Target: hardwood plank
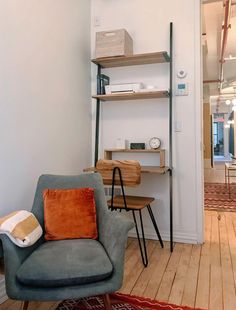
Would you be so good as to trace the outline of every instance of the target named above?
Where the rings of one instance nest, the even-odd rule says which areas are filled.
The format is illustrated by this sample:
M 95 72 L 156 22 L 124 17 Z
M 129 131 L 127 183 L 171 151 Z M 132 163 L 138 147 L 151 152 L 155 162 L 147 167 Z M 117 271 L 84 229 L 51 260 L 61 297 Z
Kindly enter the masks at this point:
M 130 294 L 131 290 L 132 290 L 134 285 L 137 278 L 135 278 L 134 271 L 137 271 L 135 276 L 139 277 L 139 276 L 142 271 L 144 267 L 141 260 L 140 252 L 137 241 L 136 243 L 135 241 L 133 244 L 134 247 L 130 249 L 131 255 L 126 256 L 125 263 L 123 284 L 119 291 L 119 292 L 124 293 Z
M 132 256 L 133 257 L 136 254 L 137 250 L 137 241 L 136 239 L 132 239 L 130 242 L 128 247 L 125 253 L 125 261 L 130 260 Z
M 141 258 L 139 247 L 136 247 L 136 249 L 133 256 L 129 258 L 126 262 L 125 269 L 125 274 L 124 278 L 123 285 L 120 291 L 121 293 L 130 294 L 133 289 L 136 282 L 144 268 Z M 155 246 L 155 242 L 150 240 L 147 240 L 147 244 L 148 257 L 150 257 L 151 256 Z
M 7 299 L 5 302 L 0 305 L 0 309 L 2 310 L 6 310 L 10 308 L 9 307 L 13 305 L 15 302 L 16 304 L 16 301 L 11 299 Z
M 46 302 L 42 302 L 33 310 L 52 310 L 56 309 L 56 308 L 60 302 L 56 301 L 44 301 Z
M 227 232 L 228 237 L 230 254 L 231 258 L 232 265 L 232 269 L 234 280 L 234 284 L 236 288 L 236 238 L 234 222 L 236 218 L 236 214 L 231 212 L 225 212 L 225 216 Z
M 127 240 L 126 249 L 128 248 L 132 242 L 133 238 L 130 238 L 130 236 Z M 128 250 L 126 250 L 126 251 L 127 251 Z
M 9 305 L 6 309 L 9 310 L 21 310 L 21 308 L 22 302 L 20 301 L 15 301 Z
M 181 255 L 182 250 L 184 245 L 180 244 L 176 244 L 174 247 L 173 251 L 171 256 L 167 267 L 163 276 L 162 281 L 159 288 L 157 293 L 155 299 L 162 301 L 168 301 L 172 286 L 174 280 Z
M 211 217 L 210 215 L 206 215 L 205 220 L 205 242 L 202 246 L 200 260 L 197 291 L 195 306 L 197 308 L 208 309 L 209 305 L 209 290 L 210 284 L 209 286 L 210 278 L 210 250 L 211 228 Z
M 142 296 L 143 293 L 147 285 L 151 275 L 151 273 L 153 270 L 153 265 L 155 261 L 156 263 L 157 257 L 160 257 L 161 249 L 159 248 L 157 243 L 155 243 L 152 255 L 149 255 L 149 260 L 148 267 L 143 269 L 143 270 L 135 284 L 135 286 L 131 292 L 133 295 Z
M 22 308 L 22 301 L 18 301 L 9 299 L 7 301 L 0 305 L 0 309 L 3 310 L 14 310 L 12 309 L 21 310 Z M 29 303 L 28 310 L 35 310 L 39 308 L 42 303 L 38 301 L 32 301 L 30 302 Z M 47 309 L 46 307 L 45 310 Z
M 56 301 L 41 302 L 37 301 L 33 301 L 29 302 L 28 310 L 54 310 L 60 302 Z M 9 299 L 7 301 L 2 304 L 0 304 L 0 309 L 3 310 L 21 310 L 22 302 Z
M 204 171 L 204 181 L 207 182 L 212 183 L 210 182 L 217 183 L 224 183 L 225 181 L 224 163 L 219 163 L 221 164 L 215 164 L 214 168 L 205 168 Z
M 194 307 L 195 303 L 197 286 L 200 260 L 201 249 L 201 245 L 193 245 L 191 255 L 189 266 L 187 273 L 184 290 L 183 296 L 181 304 L 184 305 L 191 307 Z
M 188 269 L 191 256 L 192 249 L 192 245 L 188 244 L 186 244 L 182 246 L 182 250 L 181 255 L 174 280 L 172 286 L 169 298 L 169 302 L 176 304 L 181 304 L 182 298 L 184 291 L 185 284 L 188 272 Z
M 166 243 L 165 242 L 164 249 L 161 248 L 159 243 L 157 240 L 155 243 L 155 247 L 153 251 L 151 256 L 150 256 L 148 268 L 144 268 L 140 276 L 135 284 L 135 286 L 131 293 L 135 295 L 148 297 L 150 298 L 154 298 L 156 294 L 158 288 L 161 281 L 162 275 L 168 262 L 170 255 L 170 250 L 166 247 Z M 163 261 L 165 261 L 164 265 Z
M 234 283 L 234 279 L 230 254 L 229 245 L 226 226 L 225 216 L 221 216 L 221 220 L 219 222 L 220 236 L 220 240 L 221 248 L 220 246 L 221 257 L 222 271 L 223 293 L 224 309 L 236 309 L 236 300 Z
M 165 244 L 165 248 L 161 250 L 161 253 L 158 260 L 156 254 L 154 254 L 155 259 L 153 263 L 153 266 L 154 270 L 149 273 L 151 273 L 149 282 L 148 283 L 145 290 L 142 294 L 142 296 L 147 297 L 154 299 L 160 286 L 162 279 L 170 258 L 171 256 L 170 249 L 166 246 L 166 242 Z
M 61 302 L 56 302 L 53 304 L 52 305 L 49 309 L 50 310 L 55 310 L 59 304 Z M 44 310 L 43 308 L 42 310 Z
M 210 292 L 209 309 L 219 310 L 223 309 L 222 283 L 222 279 L 221 260 L 220 256 L 219 235 L 219 220 L 218 213 L 213 213 L 212 218 L 211 236 L 210 259 L 211 268 L 210 273 Z
M 38 307 L 42 306 L 43 303 L 38 301 L 30 301 L 28 306 L 28 310 L 34 310 L 38 309 Z M 47 308 L 44 309 L 47 310 Z

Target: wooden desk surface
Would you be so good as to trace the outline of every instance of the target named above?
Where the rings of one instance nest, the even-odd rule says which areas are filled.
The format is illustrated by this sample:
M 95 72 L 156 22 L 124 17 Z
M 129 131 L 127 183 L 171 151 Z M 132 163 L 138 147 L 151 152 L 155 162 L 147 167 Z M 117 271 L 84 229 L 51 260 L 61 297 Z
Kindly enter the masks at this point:
M 141 173 L 150 173 L 159 174 L 163 174 L 167 173 L 170 169 L 169 167 L 150 166 L 141 166 Z M 83 172 L 95 172 L 96 170 L 96 168 L 94 167 L 91 167 L 83 169 Z

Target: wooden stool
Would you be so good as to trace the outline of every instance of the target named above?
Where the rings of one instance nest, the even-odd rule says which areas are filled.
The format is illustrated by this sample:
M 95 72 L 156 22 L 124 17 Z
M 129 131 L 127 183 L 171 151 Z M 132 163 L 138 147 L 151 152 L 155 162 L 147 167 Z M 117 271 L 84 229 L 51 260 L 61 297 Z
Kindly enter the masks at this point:
M 138 161 L 130 160 L 125 160 L 121 161 L 115 160 L 99 160 L 96 165 L 97 171 L 102 175 L 103 181 L 105 185 L 112 185 L 112 191 L 111 198 L 108 202 L 108 207 L 112 210 L 122 210 L 131 211 L 134 219 L 136 231 L 137 236 L 142 260 L 144 266 L 147 267 L 148 263 L 148 258 L 147 253 L 145 236 L 143 224 L 142 213 L 143 208 L 147 208 L 149 215 L 159 240 L 162 248 L 164 247 L 163 243 L 155 218 L 151 208 L 151 204 L 155 199 L 151 197 L 145 197 L 125 195 L 124 186 L 129 186 L 133 187 L 139 185 L 141 181 L 141 169 L 140 165 Z M 142 244 L 141 241 L 139 230 L 137 223 L 135 212 L 139 213 L 140 222 L 142 237 Z M 122 193 L 122 195 L 114 195 L 114 185 L 120 185 Z

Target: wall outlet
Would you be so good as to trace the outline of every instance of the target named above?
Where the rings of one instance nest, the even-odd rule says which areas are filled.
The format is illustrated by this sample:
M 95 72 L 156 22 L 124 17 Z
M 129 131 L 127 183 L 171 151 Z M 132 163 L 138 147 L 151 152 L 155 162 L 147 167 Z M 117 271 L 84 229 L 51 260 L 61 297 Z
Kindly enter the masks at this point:
M 182 122 L 180 121 L 175 121 L 174 124 L 174 131 L 177 132 L 181 132 L 182 130 Z

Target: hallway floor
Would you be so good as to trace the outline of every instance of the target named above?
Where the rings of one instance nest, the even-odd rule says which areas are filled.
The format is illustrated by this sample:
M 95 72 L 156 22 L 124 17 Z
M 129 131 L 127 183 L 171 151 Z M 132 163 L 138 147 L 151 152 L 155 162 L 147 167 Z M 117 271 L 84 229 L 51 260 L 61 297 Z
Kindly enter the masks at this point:
M 225 181 L 225 173 L 224 162 L 216 162 L 215 161 L 214 168 L 208 168 L 204 169 L 204 180 L 205 182 L 224 183 Z

